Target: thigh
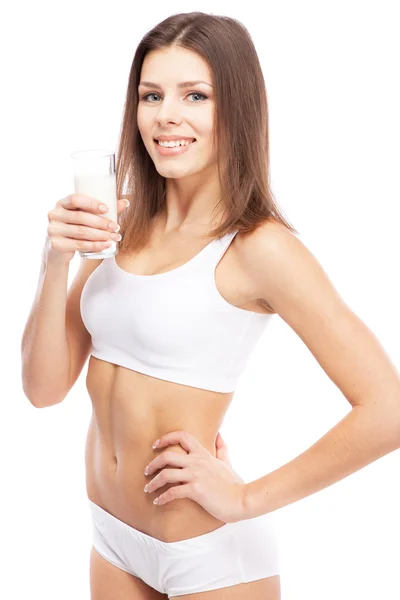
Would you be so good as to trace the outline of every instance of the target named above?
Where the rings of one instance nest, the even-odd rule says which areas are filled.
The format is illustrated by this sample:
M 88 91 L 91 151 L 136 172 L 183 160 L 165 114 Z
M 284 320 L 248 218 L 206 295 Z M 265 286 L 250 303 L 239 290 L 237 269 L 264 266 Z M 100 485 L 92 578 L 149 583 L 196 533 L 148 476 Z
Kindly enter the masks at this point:
M 91 600 L 167 600 L 167 595 L 161 593 L 149 586 L 140 579 L 117 567 L 105 559 L 92 546 L 90 557 L 90 584 Z
M 169 600 L 177 599 L 182 600 L 281 600 L 280 576 L 277 575 L 246 583 L 243 583 L 215 590 L 179 596 L 171 596 Z

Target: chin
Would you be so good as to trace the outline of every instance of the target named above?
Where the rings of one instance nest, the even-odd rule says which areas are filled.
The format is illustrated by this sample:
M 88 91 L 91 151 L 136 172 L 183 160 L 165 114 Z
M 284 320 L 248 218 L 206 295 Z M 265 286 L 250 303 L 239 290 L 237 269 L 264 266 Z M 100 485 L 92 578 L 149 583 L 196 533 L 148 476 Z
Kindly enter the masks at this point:
M 198 173 L 201 169 L 187 169 L 183 170 L 178 167 L 161 169 L 156 167 L 157 171 L 162 177 L 178 179 L 193 175 L 193 174 Z

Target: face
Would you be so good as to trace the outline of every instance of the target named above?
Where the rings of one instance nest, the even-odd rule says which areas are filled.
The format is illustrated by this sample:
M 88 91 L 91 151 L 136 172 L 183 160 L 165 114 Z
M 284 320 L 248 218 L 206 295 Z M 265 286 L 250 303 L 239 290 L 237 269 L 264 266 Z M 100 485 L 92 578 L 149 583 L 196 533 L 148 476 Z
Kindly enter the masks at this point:
M 169 48 L 150 52 L 144 59 L 138 90 L 139 101 L 137 115 L 138 128 L 146 148 L 161 176 L 168 178 L 180 178 L 200 172 L 214 163 L 217 158 L 213 155 L 212 140 L 214 117 L 213 76 L 205 60 L 194 52 L 179 48 Z M 169 150 L 160 148 L 154 138 L 163 135 L 168 136 L 175 135 L 196 139 L 187 146 Z M 189 81 L 201 80 L 205 82 L 180 87 L 179 84 Z M 152 82 L 152 85 L 143 85 L 142 82 Z

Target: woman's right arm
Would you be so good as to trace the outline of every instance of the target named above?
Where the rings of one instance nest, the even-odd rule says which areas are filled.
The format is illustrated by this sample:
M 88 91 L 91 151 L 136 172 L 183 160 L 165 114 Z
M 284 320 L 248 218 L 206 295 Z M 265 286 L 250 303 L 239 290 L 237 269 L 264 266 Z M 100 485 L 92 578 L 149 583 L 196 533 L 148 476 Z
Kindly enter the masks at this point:
M 106 247 L 114 235 L 109 228 L 110 221 L 100 213 L 99 208 L 101 204 L 98 200 L 82 195 L 74 194 L 60 200 L 48 215 L 49 223 L 37 288 L 32 307 L 23 334 L 21 346 L 23 391 L 34 407 L 46 407 L 59 403 L 65 398 L 77 379 L 88 357 L 90 348 L 90 336 L 83 324 L 80 313 L 80 298 L 83 287 L 90 274 L 101 263 L 103 259 L 81 259 L 80 267 L 69 290 L 68 283 L 69 263 L 77 250 L 88 251 L 98 251 Z M 125 200 L 117 200 L 117 215 L 126 207 Z
M 32 405 L 39 408 L 55 405 L 64 399 L 74 384 L 88 357 L 90 346 L 90 336 L 84 327 L 78 312 L 80 295 L 84 284 L 89 275 L 102 261 L 96 260 L 81 259 L 81 264 L 69 291 L 68 284 L 69 262 L 61 261 L 51 254 L 47 238 L 42 257 L 42 261 L 37 289 L 30 313 L 23 334 L 21 347 L 22 363 L 22 382 L 24 392 Z M 74 369 L 70 370 L 72 361 Z

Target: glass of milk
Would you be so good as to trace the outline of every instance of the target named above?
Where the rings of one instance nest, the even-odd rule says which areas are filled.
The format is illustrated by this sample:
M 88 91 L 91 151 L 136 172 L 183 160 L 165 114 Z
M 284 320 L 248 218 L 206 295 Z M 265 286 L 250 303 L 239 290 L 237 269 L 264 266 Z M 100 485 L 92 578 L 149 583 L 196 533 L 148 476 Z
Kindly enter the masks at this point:
M 117 223 L 116 173 L 115 170 L 115 153 L 111 151 L 99 149 L 76 151 L 70 155 L 73 161 L 73 168 L 75 193 L 80 194 L 87 195 L 96 199 L 108 206 L 108 211 L 100 214 Z M 109 258 L 118 254 L 118 242 L 112 241 L 112 245 L 100 251 L 86 252 L 79 251 L 79 255 L 84 258 L 98 259 Z

